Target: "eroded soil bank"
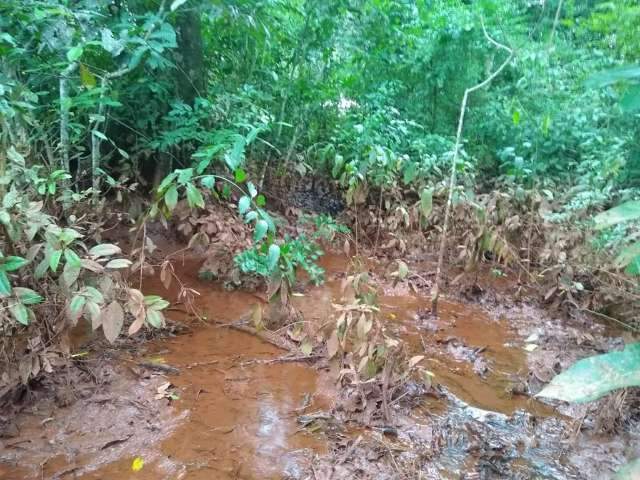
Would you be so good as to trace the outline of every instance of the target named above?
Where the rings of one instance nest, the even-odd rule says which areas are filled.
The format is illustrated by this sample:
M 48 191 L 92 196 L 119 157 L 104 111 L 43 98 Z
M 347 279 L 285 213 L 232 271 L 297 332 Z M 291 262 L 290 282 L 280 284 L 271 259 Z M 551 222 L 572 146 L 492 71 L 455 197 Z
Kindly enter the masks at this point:
M 358 411 L 337 411 L 337 390 L 332 375 L 321 361 L 282 361 L 283 352 L 257 337 L 225 326 L 250 316 L 254 306 L 262 301 L 258 296 L 242 292 L 229 292 L 216 285 L 197 279 L 198 260 L 187 259 L 175 265 L 182 282 L 198 291 L 197 304 L 203 318 L 195 318 L 181 311 L 179 302 L 169 316 L 184 330 L 162 339 L 123 345 L 116 352 L 90 347 L 95 341 L 88 332 L 75 332 L 76 366 L 68 372 L 68 397 L 61 386 L 42 386 L 42 395 L 13 420 L 3 434 L 0 455 L 0 478 L 13 479 L 225 479 L 454 478 L 609 478 L 617 466 L 638 453 L 640 442 L 634 416 L 619 418 L 616 432 L 603 432 L 598 423 L 611 407 L 553 407 L 531 397 L 551 376 L 577 358 L 623 344 L 619 334 L 599 326 L 571 325 L 525 303 L 467 301 L 445 301 L 437 321 L 428 315 L 428 297 L 408 284 L 393 286 L 380 280 L 382 295 L 379 299 L 381 314 L 390 328 L 406 341 L 412 354 L 425 355 L 425 365 L 433 374 L 434 386 L 408 409 L 399 398 L 393 400 L 394 425 L 386 427 L 357 423 Z M 293 300 L 306 321 L 320 325 L 333 319 L 333 303 L 340 301 L 340 282 L 350 262 L 344 256 L 328 255 L 321 260 L 327 272 L 327 283 L 321 287 L 299 286 Z M 167 292 L 157 278 L 146 281 L 145 291 L 175 298 L 178 290 Z M 132 461 L 136 456 L 145 460 L 141 470 L 132 472 Z

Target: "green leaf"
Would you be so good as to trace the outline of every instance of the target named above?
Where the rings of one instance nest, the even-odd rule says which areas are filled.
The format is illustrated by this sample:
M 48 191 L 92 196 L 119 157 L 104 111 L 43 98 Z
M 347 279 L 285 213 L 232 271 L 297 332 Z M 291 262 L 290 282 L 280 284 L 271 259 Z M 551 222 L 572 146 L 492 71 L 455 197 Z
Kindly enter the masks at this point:
M 64 250 L 64 254 L 66 262 L 67 265 L 71 265 L 71 266 L 80 268 L 82 263 L 80 257 L 72 250 L 68 248 Z
M 69 51 L 68 50 L 66 55 L 69 62 L 74 62 L 80 58 L 82 56 L 83 52 L 83 48 L 80 46 L 74 46 Z
M 634 112 L 640 109 L 640 84 L 630 86 L 625 92 L 620 101 L 620 105 L 623 112 L 628 113 Z
M 164 309 L 171 304 L 163 298 L 159 296 L 155 295 L 144 296 L 144 303 L 149 309 L 159 311 Z
M 280 248 L 277 244 L 273 244 L 269 247 L 268 254 L 268 266 L 271 271 L 275 268 L 278 263 L 280 256 Z
M 640 218 L 640 201 L 628 201 L 595 216 L 594 220 L 596 229 L 600 230 L 622 223 Z
M 100 304 L 104 303 L 104 297 L 103 295 L 100 291 L 95 288 L 90 286 L 86 286 L 85 289 L 85 296 L 89 298 L 95 303 Z
M 34 277 L 39 280 L 43 278 L 46 273 L 48 268 L 49 268 L 49 264 L 48 259 L 45 258 L 39 263 L 34 272 Z
M 245 223 L 249 223 L 256 220 L 258 216 L 258 214 L 257 212 L 252 210 L 253 211 L 249 211 L 245 216 Z
M 2 260 L 5 260 L 0 264 L 0 268 L 4 270 L 9 272 L 17 270 L 28 264 L 28 260 L 21 257 L 15 256 L 9 256 Z
M 116 269 L 121 269 L 128 268 L 132 263 L 130 260 L 126 259 L 115 259 L 108 262 L 105 267 L 107 268 Z
M 416 177 L 418 172 L 416 162 L 411 161 L 407 162 L 407 163 L 403 173 L 403 183 L 406 185 L 410 184 Z
M 186 185 L 187 199 L 188 203 L 191 208 L 198 207 L 203 209 L 205 204 L 204 199 L 200 191 L 191 183 L 187 183 Z
M 249 197 L 247 196 L 243 196 L 239 199 L 238 206 L 238 210 L 240 214 L 240 215 L 244 215 L 248 210 L 250 207 L 251 202 Z
M 83 62 L 80 66 L 80 75 L 81 83 L 85 88 L 91 89 L 96 87 L 96 79 L 87 66 Z
M 623 352 L 613 352 L 584 359 L 577 362 L 568 369 L 557 376 L 540 392 L 536 396 L 556 399 L 571 402 L 582 403 L 595 400 L 616 389 L 634 386 L 640 386 L 640 343 L 629 344 Z
M 54 250 L 51 254 L 50 258 L 49 259 L 49 264 L 50 268 L 54 273 L 57 271 L 60 261 L 62 254 L 62 250 Z
M 16 321 L 23 325 L 27 326 L 29 323 L 29 310 L 26 306 L 21 303 L 16 303 L 9 306 L 9 310 Z
M 421 193 L 420 200 L 420 209 L 421 213 L 425 218 L 429 217 L 432 211 L 433 205 L 433 188 L 424 188 Z
M 201 178 L 200 182 L 202 186 L 209 189 L 213 189 L 215 185 L 216 178 L 212 175 L 208 175 Z
M 631 462 L 630 462 L 625 465 L 617 472 L 613 478 L 613 480 L 636 480 L 640 478 L 640 459 L 637 459 Z
M 252 182 L 248 182 L 247 186 L 249 194 L 252 199 L 256 197 L 257 195 L 257 190 L 255 186 Z
M 614 262 L 615 267 L 619 269 L 627 266 L 634 261 L 636 257 L 640 256 L 640 242 L 636 242 L 626 247 L 619 253 Z
M 512 116 L 512 121 L 514 125 L 514 126 L 518 126 L 520 122 L 520 113 L 518 110 L 514 110 Z
M 28 288 L 20 287 L 15 287 L 14 292 L 19 301 L 25 305 L 30 305 L 37 304 L 42 302 L 44 298 L 39 294 L 33 290 Z
M 89 250 L 89 255 L 96 257 L 100 257 L 114 255 L 121 253 L 121 249 L 117 245 L 111 244 L 100 244 L 93 247 Z
M 623 67 L 611 69 L 593 75 L 586 81 L 586 86 L 590 88 L 598 88 L 610 85 L 622 81 L 634 80 L 640 78 L 640 66 L 636 65 L 631 65 Z
M 256 204 L 260 207 L 264 207 L 266 204 L 266 199 L 264 195 L 262 194 L 261 194 L 257 196 L 255 200 Z
M 234 176 L 236 183 L 241 183 L 245 181 L 247 177 L 246 171 L 241 168 L 239 168 L 235 170 L 234 175 Z
M 0 270 L 0 297 L 4 297 L 9 296 L 12 292 L 12 290 L 8 277 L 4 271 Z
M 163 314 L 159 311 L 150 309 L 146 313 L 146 321 L 151 325 L 156 328 L 161 328 L 164 323 L 164 318 Z
M 171 212 L 176 206 L 178 201 L 178 192 L 176 186 L 172 185 L 166 192 L 164 196 L 164 200 L 167 207 Z
M 269 227 L 267 222 L 263 220 L 260 220 L 256 222 L 254 233 L 254 241 L 257 243 L 263 240 L 267 233 Z
M 70 263 L 66 263 L 63 270 L 62 277 L 67 287 L 71 287 L 75 283 L 79 276 L 81 271 L 81 265 L 75 265 Z
M 174 0 L 171 5 L 170 8 L 170 9 L 172 12 L 176 10 L 181 6 L 186 3 L 187 0 Z
M 79 294 L 75 294 L 77 295 L 73 296 L 70 302 L 68 310 L 69 312 L 69 316 L 72 321 L 76 322 L 82 313 L 86 300 L 86 298 Z

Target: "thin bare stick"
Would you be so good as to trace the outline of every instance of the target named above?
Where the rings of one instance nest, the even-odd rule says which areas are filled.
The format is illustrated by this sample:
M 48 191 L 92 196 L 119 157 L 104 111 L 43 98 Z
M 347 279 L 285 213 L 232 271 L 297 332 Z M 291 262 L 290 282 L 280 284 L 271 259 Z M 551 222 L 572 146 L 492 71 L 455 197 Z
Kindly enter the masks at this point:
M 551 48 L 557 27 L 557 26 L 559 22 L 561 12 L 563 4 L 563 0 L 559 0 L 558 6 L 555 15 L 554 21 L 551 32 L 550 34 L 548 47 Z
M 514 50 L 496 41 L 490 37 L 486 29 L 483 18 L 481 16 L 481 22 L 484 34 L 487 41 L 498 48 L 509 52 L 508 58 L 490 75 L 485 80 L 478 84 L 465 90 L 461 106 L 457 130 L 456 139 L 451 166 L 448 197 L 445 212 L 444 222 L 441 235 L 438 260 L 435 279 L 431 294 L 432 298 L 432 314 L 437 316 L 438 301 L 440 291 L 439 287 L 442 273 L 444 257 L 447 245 L 447 236 L 453 197 L 453 193 L 456 182 L 456 169 L 462 140 L 462 136 L 465 114 L 469 95 L 474 92 L 483 88 L 490 84 L 492 80 L 498 76 L 511 61 L 514 55 Z

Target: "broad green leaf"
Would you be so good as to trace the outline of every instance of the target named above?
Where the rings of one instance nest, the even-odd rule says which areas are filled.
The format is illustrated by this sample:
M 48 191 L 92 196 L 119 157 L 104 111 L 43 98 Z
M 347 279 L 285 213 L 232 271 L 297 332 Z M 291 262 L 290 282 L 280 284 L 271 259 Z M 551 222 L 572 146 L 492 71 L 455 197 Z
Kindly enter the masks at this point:
M 70 263 L 66 263 L 63 270 L 62 277 L 67 287 L 71 287 L 75 283 L 79 276 L 81 271 L 81 265 L 75 265 Z
M 247 196 L 243 196 L 239 199 L 238 206 L 238 210 L 240 214 L 240 215 L 244 215 L 248 210 L 250 207 L 251 202 L 249 197 Z
M 69 304 L 68 311 L 70 320 L 71 319 L 75 324 L 82 313 L 86 300 L 86 298 L 79 294 L 75 294 L 72 298 Z
M 96 87 L 96 79 L 87 66 L 82 62 L 79 69 L 80 73 L 81 84 L 88 89 L 92 89 Z
M 640 255 L 634 258 L 627 266 L 625 270 L 625 274 L 626 273 L 629 275 L 635 276 L 639 276 L 640 274 Z
M 9 256 L 4 258 L 2 263 L 0 264 L 0 268 L 4 270 L 9 272 L 17 270 L 30 263 L 24 258 L 16 256 Z
M 101 140 L 108 141 L 108 137 L 103 133 L 96 129 L 93 129 L 92 132 L 93 135 L 101 139 Z
M 252 199 L 256 197 L 257 195 L 257 190 L 255 186 L 252 182 L 248 182 L 247 185 L 248 191 Z
M 416 162 L 412 161 L 408 161 L 404 169 L 403 176 L 403 183 L 406 185 L 410 184 L 416 178 L 418 171 Z
M 514 110 L 512 116 L 512 121 L 514 125 L 514 126 L 518 126 L 520 122 L 520 113 L 518 110 Z
M 49 264 L 48 259 L 45 258 L 39 263 L 34 272 L 34 275 L 35 279 L 42 279 L 46 273 L 49 267 Z
M 626 247 L 619 253 L 614 262 L 615 268 L 623 268 L 627 266 L 634 261 L 636 257 L 640 256 L 640 242 L 637 242 Z
M 164 323 L 164 316 L 160 311 L 149 309 L 146 313 L 146 321 L 151 325 L 156 328 L 161 328 Z
M 245 216 L 245 223 L 249 223 L 256 220 L 258 216 L 258 214 L 257 212 L 252 210 L 253 211 L 249 211 Z
M 586 86 L 590 88 L 598 88 L 610 85 L 622 81 L 626 81 L 640 79 L 640 65 L 632 65 L 623 67 L 611 69 L 593 75 L 586 81 Z
M 202 195 L 200 191 L 191 183 L 187 183 L 186 185 L 187 199 L 188 203 L 191 208 L 197 207 L 204 208 L 205 203 Z
M 12 288 L 11 286 L 7 275 L 4 271 L 0 270 L 0 297 L 4 297 L 9 296 L 12 292 Z
M 640 109 L 640 85 L 631 85 L 625 92 L 620 101 L 620 105 L 624 113 L 629 113 L 634 112 Z
M 100 257 L 114 255 L 121 253 L 121 249 L 117 245 L 109 244 L 99 244 L 90 249 L 89 252 L 90 255 L 96 257 Z
M 640 386 L 640 343 L 629 344 L 623 352 L 613 352 L 584 359 L 577 362 L 568 369 L 554 378 L 537 396 L 556 399 L 571 402 L 582 403 L 595 400 L 616 389 L 634 386 Z
M 71 228 L 65 228 L 60 231 L 58 238 L 65 245 L 69 245 L 75 240 L 83 237 L 83 235 L 76 230 Z
M 640 218 L 640 201 L 629 201 L 596 215 L 594 219 L 596 229 L 600 230 L 622 223 Z
M 72 266 L 80 268 L 82 263 L 80 258 L 74 251 L 69 248 L 68 248 L 64 250 L 64 254 L 67 266 L 68 265 L 72 265 Z
M 105 267 L 107 268 L 116 269 L 121 269 L 128 268 L 132 263 L 130 260 L 126 259 L 115 259 L 108 262 Z
M 150 309 L 158 311 L 164 309 L 170 305 L 170 303 L 160 296 L 156 295 L 149 295 L 144 297 L 144 302 L 146 306 Z
M 102 293 L 98 290 L 95 288 L 90 286 L 86 286 L 84 290 L 85 290 L 85 296 L 95 303 L 100 304 L 104 303 L 104 297 Z
M 216 179 L 214 175 L 208 175 L 201 178 L 200 182 L 203 187 L 210 189 L 210 190 L 214 188 Z
M 80 58 L 82 56 L 83 52 L 83 48 L 80 46 L 75 46 L 73 47 L 67 51 L 67 58 L 69 62 L 74 62 Z
M 56 250 L 51 253 L 51 255 L 49 259 L 49 264 L 50 268 L 54 273 L 57 271 L 60 261 L 62 254 L 62 250 Z
M 263 240 L 267 233 L 269 227 L 267 222 L 263 220 L 258 220 L 256 223 L 255 227 L 254 236 L 254 241 L 257 243 Z
M 273 270 L 275 268 L 278 263 L 280 256 L 280 248 L 277 244 L 273 244 L 269 247 L 268 254 L 268 264 L 269 270 Z
M 245 181 L 247 177 L 246 171 L 241 168 L 239 168 L 235 170 L 234 175 L 234 176 L 236 183 L 241 183 Z
M 29 324 L 29 319 L 30 317 L 28 308 L 24 304 L 20 303 L 15 303 L 11 305 L 10 304 L 9 309 L 12 315 L 16 321 L 25 326 Z
M 264 195 L 262 194 L 258 194 L 255 200 L 257 206 L 262 207 L 264 207 L 266 204 L 266 199 Z
M 172 185 L 166 192 L 164 195 L 164 199 L 165 203 L 171 212 L 176 206 L 178 201 L 178 192 L 176 186 Z
M 31 305 L 40 303 L 43 301 L 43 297 L 32 289 L 21 287 L 15 287 L 14 292 L 19 301 L 25 305 Z
M 433 205 L 433 188 L 424 188 L 421 193 L 420 198 L 420 212 L 425 218 L 429 217 L 432 211 Z
M 85 312 L 85 319 L 87 314 L 88 314 L 91 321 L 92 331 L 94 331 L 101 326 L 101 311 L 99 305 L 94 302 L 90 300 L 87 300 L 84 308 Z
M 630 462 L 625 465 L 617 472 L 613 478 L 613 480 L 638 480 L 640 477 L 640 459 L 637 459 L 631 462 Z

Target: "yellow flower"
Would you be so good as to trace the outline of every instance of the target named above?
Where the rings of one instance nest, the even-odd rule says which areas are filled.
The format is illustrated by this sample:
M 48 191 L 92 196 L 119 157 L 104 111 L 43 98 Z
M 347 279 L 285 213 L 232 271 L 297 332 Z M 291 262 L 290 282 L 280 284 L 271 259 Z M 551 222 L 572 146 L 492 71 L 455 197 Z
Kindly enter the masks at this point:
M 136 457 L 133 461 L 132 463 L 132 467 L 131 467 L 134 472 L 138 472 L 139 471 L 143 468 L 144 464 L 144 460 L 140 457 Z

